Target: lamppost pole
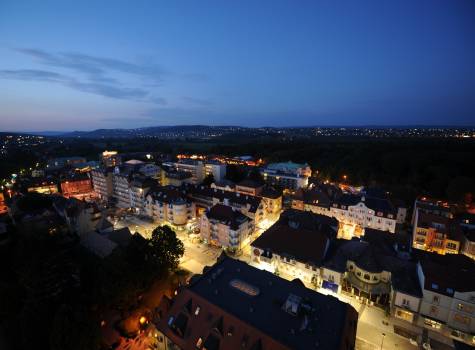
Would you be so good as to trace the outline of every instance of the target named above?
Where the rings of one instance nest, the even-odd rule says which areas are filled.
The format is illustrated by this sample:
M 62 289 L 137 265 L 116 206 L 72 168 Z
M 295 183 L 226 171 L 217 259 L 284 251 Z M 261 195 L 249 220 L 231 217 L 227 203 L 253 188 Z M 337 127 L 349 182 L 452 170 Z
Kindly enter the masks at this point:
M 382 334 L 381 348 L 380 349 L 382 350 L 383 349 L 383 345 L 385 337 L 385 335 L 387 334 L 383 333 Z

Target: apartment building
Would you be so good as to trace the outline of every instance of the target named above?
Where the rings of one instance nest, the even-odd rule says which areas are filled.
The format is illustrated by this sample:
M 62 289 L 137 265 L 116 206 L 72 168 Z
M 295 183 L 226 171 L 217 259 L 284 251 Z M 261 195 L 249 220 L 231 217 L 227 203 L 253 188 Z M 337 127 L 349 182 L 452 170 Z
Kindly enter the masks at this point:
M 348 304 L 344 303 L 333 297 L 320 294 L 305 287 L 297 281 L 292 282 L 282 279 L 271 273 L 254 268 L 243 262 L 223 256 L 216 264 L 197 277 L 193 278 L 188 286 L 179 290 L 173 300 L 164 297 L 157 311 L 161 316 L 156 325 L 158 332 L 159 350 L 181 349 L 186 350 L 206 349 L 221 350 L 236 350 L 241 349 L 260 350 L 323 349 L 346 350 L 355 348 L 357 321 L 357 312 Z
M 129 183 L 132 179 L 131 173 L 126 171 L 124 172 L 120 172 L 120 168 L 116 167 L 113 173 L 112 180 L 112 196 L 115 201 L 115 206 L 118 208 L 123 208 L 123 209 L 131 207 L 130 198 L 130 194 Z
M 266 183 L 273 186 L 279 186 L 290 191 L 294 191 L 300 188 L 307 187 L 309 178 L 311 175 L 311 168 L 306 164 L 301 164 L 290 162 L 283 163 L 272 163 L 263 168 L 261 172 Z
M 162 164 L 167 167 L 168 167 L 180 172 L 185 172 L 191 174 L 191 184 L 201 184 L 204 179 L 208 175 L 213 175 L 215 181 L 220 181 L 224 180 L 226 173 L 226 164 L 220 162 L 215 160 L 204 161 L 193 159 L 185 158 L 175 162 L 167 162 Z
M 196 220 L 194 203 L 187 197 L 186 193 L 183 189 L 172 186 L 161 186 L 149 192 L 146 198 L 146 206 L 145 204 L 146 215 L 153 219 L 155 223 L 172 225 L 174 227 L 181 228 L 188 224 L 192 223 Z
M 187 192 L 192 200 L 198 208 L 210 209 L 212 207 L 217 204 L 222 204 L 230 207 L 238 211 L 252 219 L 253 223 L 257 226 L 266 218 L 266 213 L 264 207 L 264 203 L 261 197 L 254 196 L 233 192 L 220 190 L 216 188 L 213 188 L 202 185 L 196 186 L 185 186 Z
M 96 193 L 102 200 L 107 201 L 112 198 L 113 189 L 112 178 L 112 168 L 99 168 L 91 170 L 91 176 L 92 180 L 93 188 Z
M 423 250 L 440 254 L 457 254 L 460 252 L 463 240 L 463 235 L 461 226 L 453 219 L 424 212 L 416 208 L 413 230 L 413 247 L 417 249 Z
M 217 181 L 221 181 L 225 179 L 226 173 L 226 164 L 221 162 L 217 160 L 208 160 L 205 164 L 205 176 L 212 175 L 216 182 Z
M 129 184 L 130 206 L 137 214 L 142 215 L 147 215 L 146 206 L 146 198 L 149 192 L 155 188 L 158 185 L 156 180 L 152 178 L 141 175 L 134 175 Z
M 216 204 L 205 212 L 200 219 L 200 236 L 204 241 L 213 245 L 229 249 L 234 252 L 240 252 L 245 245 L 249 244 L 252 239 L 254 231 L 254 224 L 253 220 L 239 211 L 234 209 L 230 206 L 222 204 Z
M 251 263 L 255 266 L 273 273 L 285 276 L 289 279 L 297 278 L 309 284 L 320 285 L 320 269 L 329 248 L 331 239 L 336 238 L 338 223 L 333 219 L 312 213 L 295 210 L 288 210 L 281 214 L 280 219 L 259 237 L 251 243 Z
M 418 265 L 418 274 L 423 296 L 420 308 L 419 324 L 433 330 L 438 331 L 474 346 L 475 340 L 475 263 L 469 258 L 461 254 L 449 254 L 444 256 L 435 254 L 424 254 Z
M 422 196 L 416 198 L 414 203 L 411 224 L 414 225 L 415 220 L 417 212 L 422 213 L 429 214 L 442 217 L 449 219 L 453 218 L 456 207 L 456 205 L 452 204 L 447 201 L 430 198 Z

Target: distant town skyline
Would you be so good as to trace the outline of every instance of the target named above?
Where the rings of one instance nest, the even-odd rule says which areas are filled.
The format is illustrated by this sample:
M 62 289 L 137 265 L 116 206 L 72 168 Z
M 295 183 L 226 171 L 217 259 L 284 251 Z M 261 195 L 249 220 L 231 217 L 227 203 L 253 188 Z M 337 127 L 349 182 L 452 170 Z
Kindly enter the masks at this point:
M 373 0 L 355 1 L 244 1 L 234 2 L 88 1 L 69 3 L 54 1 L 33 2 L 6 0 L 0 6 L 0 131 L 62 131 L 141 127 L 167 125 L 234 125 L 254 127 L 267 126 L 369 126 L 426 125 L 471 126 L 475 124 L 475 25 L 475 4 L 472 0 L 440 1 L 421 0 L 384 2 Z

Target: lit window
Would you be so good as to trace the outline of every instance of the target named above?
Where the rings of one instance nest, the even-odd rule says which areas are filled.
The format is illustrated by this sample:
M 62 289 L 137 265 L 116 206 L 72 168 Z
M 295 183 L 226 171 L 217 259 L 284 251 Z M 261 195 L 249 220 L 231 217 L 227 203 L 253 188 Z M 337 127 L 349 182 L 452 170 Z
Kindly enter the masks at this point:
M 432 283 L 431 286 L 432 289 L 438 289 L 439 288 L 438 284 L 434 283 Z
M 193 314 L 198 315 L 200 311 L 200 306 L 197 306 L 195 310 L 195 313 Z

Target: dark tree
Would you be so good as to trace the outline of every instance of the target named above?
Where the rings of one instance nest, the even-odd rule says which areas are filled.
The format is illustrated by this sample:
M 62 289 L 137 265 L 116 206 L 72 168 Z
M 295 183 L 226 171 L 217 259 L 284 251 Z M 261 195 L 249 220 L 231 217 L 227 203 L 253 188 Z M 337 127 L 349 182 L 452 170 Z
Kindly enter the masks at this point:
M 208 174 L 210 175 L 207 175 L 204 179 L 202 184 L 206 186 L 210 186 L 215 180 L 213 174 Z
M 169 226 L 165 225 L 155 228 L 148 244 L 147 257 L 151 263 L 160 269 L 173 269 L 177 267 L 179 263 L 179 259 L 184 255 L 184 247 L 182 242 L 177 237 L 175 233 Z
M 461 203 L 472 197 L 473 193 L 475 190 L 475 181 L 467 177 L 459 176 L 452 179 L 449 183 L 447 189 L 447 195 L 450 200 Z
M 236 183 L 242 181 L 245 177 L 245 173 L 242 167 L 235 165 L 227 165 L 226 170 L 226 179 L 232 181 Z
M 253 167 L 248 176 L 249 179 L 257 182 L 262 184 L 264 183 L 264 179 L 261 173 L 260 172 L 259 168 L 255 167 Z

